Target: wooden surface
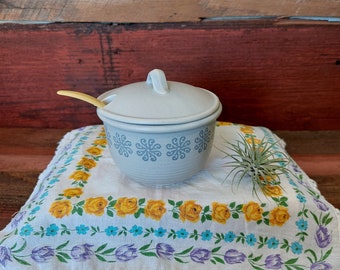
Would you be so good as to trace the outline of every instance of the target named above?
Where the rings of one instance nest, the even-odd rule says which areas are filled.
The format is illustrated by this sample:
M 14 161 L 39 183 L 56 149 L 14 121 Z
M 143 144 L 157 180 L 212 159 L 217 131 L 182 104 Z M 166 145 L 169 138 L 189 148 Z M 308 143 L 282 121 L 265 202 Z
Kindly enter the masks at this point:
M 7 224 L 8 224 L 13 214 L 19 210 L 27 200 L 33 189 L 40 173 L 44 170 L 54 154 L 58 142 L 68 130 L 66 129 L 43 129 L 21 128 L 0 128 L 0 230 Z M 320 190 L 330 203 L 340 209 L 340 131 L 301 132 L 281 131 L 276 133 L 286 140 L 288 151 L 294 159 L 311 178 L 317 181 Z
M 11 0 L 0 2 L 0 20 L 11 21 L 78 22 L 176 22 L 200 21 L 203 18 L 212 18 L 226 16 L 320 16 L 340 16 L 340 2 L 336 0 L 314 0 L 310 1 L 306 0 L 299 1 L 291 0 L 278 1 L 268 0 L 255 1 L 251 0 L 174 0 L 170 1 L 152 0 L 103 0 L 99 1 L 91 0 L 86 1 L 82 0 Z
M 30 24 L 0 24 L 0 104 L 0 127 L 71 128 L 100 122 L 93 107 L 83 102 L 55 95 L 58 89 L 71 89 L 81 91 L 96 96 L 110 89 L 133 82 L 145 80 L 148 72 L 155 67 L 165 70 L 168 80 L 180 81 L 211 90 L 218 95 L 223 105 L 222 119 L 227 121 L 266 126 L 272 129 L 291 130 L 340 130 L 340 27 L 340 23 L 304 23 L 281 19 L 262 20 L 241 20 L 193 23 L 127 24 L 122 25 L 94 23 Z

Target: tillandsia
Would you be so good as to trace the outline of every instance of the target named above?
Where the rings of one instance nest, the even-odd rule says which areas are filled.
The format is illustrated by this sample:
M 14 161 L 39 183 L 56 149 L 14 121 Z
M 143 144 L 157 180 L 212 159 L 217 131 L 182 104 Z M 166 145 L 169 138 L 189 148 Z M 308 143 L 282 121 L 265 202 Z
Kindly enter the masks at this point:
M 230 151 L 222 151 L 226 154 L 226 158 L 232 159 L 223 166 L 232 168 L 226 177 L 225 182 L 232 175 L 232 189 L 236 182 L 238 188 L 243 180 L 251 178 L 250 179 L 252 186 L 252 193 L 256 195 L 259 198 L 257 190 L 261 190 L 266 196 L 269 195 L 271 190 L 275 186 L 281 187 L 280 175 L 291 172 L 287 167 L 289 160 L 286 154 L 278 150 L 276 146 L 277 142 L 270 142 L 265 138 L 260 140 L 253 137 L 247 138 L 240 135 L 241 139 L 236 141 L 235 143 L 228 143 L 227 149 Z

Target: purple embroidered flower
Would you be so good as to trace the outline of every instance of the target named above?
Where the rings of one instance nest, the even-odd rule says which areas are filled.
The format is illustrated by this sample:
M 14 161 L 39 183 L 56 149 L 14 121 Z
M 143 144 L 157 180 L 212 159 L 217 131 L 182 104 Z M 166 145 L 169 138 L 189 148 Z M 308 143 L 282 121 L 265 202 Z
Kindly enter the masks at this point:
M 44 263 L 51 259 L 55 255 L 54 250 L 49 246 L 45 246 L 40 248 L 38 247 L 37 247 L 32 250 L 31 257 L 35 262 L 40 263 Z
M 312 264 L 310 269 L 313 270 L 329 270 L 333 269 L 331 265 L 329 263 L 325 262 L 316 262 Z
M 193 250 L 192 250 L 190 254 L 191 259 L 195 262 L 198 263 L 204 264 L 205 261 L 209 260 L 211 256 L 211 252 L 210 251 L 206 249 L 197 248 Z
M 115 255 L 117 259 L 118 260 L 124 262 L 134 259 L 137 257 L 137 248 L 135 248 L 134 244 L 127 244 L 120 247 L 116 250 Z
M 316 198 L 313 199 L 313 200 L 316 205 L 318 208 L 319 209 L 322 211 L 328 211 L 329 209 L 329 207 L 322 201 Z
M 245 254 L 234 249 L 231 249 L 227 250 L 224 256 L 224 259 L 226 263 L 231 264 L 235 264 L 244 262 L 246 258 L 246 256 Z
M 283 262 L 280 256 L 280 254 L 274 254 L 267 256 L 267 258 L 265 260 L 265 265 L 266 269 L 281 269 L 281 267 L 283 264 Z
M 73 259 L 79 262 L 88 260 L 94 254 L 92 250 L 90 248 L 94 245 L 87 244 L 83 244 L 85 245 L 77 245 L 73 247 L 71 251 L 71 255 Z
M 316 232 L 315 236 L 315 240 L 317 244 L 320 248 L 324 248 L 328 246 L 330 244 L 331 240 L 331 235 L 326 227 L 322 225 L 320 225 Z
M 11 223 L 11 227 L 14 228 L 16 228 L 20 222 L 23 218 L 26 213 L 26 211 L 22 211 L 22 212 L 17 213 L 15 217 L 13 219 Z
M 164 243 L 158 243 L 156 246 L 156 251 L 157 255 L 161 258 L 170 260 L 172 257 L 175 250 L 174 249 L 171 245 Z
M 0 263 L 3 267 L 7 267 L 6 266 L 7 261 L 12 261 L 11 258 L 10 251 L 7 247 L 1 246 L 0 247 Z

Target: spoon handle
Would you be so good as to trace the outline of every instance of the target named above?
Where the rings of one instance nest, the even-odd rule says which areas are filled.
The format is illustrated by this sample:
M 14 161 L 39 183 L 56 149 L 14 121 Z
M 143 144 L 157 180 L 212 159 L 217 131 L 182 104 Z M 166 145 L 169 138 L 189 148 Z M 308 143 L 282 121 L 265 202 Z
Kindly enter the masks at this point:
M 75 91 L 65 90 L 60 90 L 56 92 L 58 93 L 57 94 L 65 96 L 71 97 L 82 100 L 91 104 L 99 108 L 101 108 L 107 105 L 96 98 L 87 94 Z

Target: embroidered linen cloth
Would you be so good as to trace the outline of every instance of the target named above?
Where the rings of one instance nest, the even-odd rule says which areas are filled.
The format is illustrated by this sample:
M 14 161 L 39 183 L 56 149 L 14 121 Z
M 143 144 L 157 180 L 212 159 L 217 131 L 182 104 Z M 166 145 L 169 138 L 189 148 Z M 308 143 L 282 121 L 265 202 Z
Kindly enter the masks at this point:
M 264 138 L 272 142 L 279 140 L 269 129 L 221 122 L 216 127 L 213 147 L 206 169 L 184 183 L 166 188 L 152 188 L 143 186 L 130 180 L 119 171 L 110 156 L 103 126 L 89 126 L 68 132 L 61 141 L 53 159 L 40 177 L 32 195 L 6 228 L 0 232 L 0 268 L 7 269 L 194 269 L 307 269 L 340 269 L 339 211 L 326 201 L 317 188 L 316 183 L 306 175 L 293 160 L 287 165 L 291 172 L 280 176 L 281 185 L 267 189 L 267 198 L 259 191 L 259 197 L 254 196 L 250 182 L 242 181 L 239 187 L 233 186 L 230 179 L 224 179 L 231 169 L 223 166 L 227 160 L 220 149 L 225 149 L 226 141 L 233 142 L 243 136 L 256 140 Z M 276 147 L 285 152 L 284 143 L 280 140 Z

